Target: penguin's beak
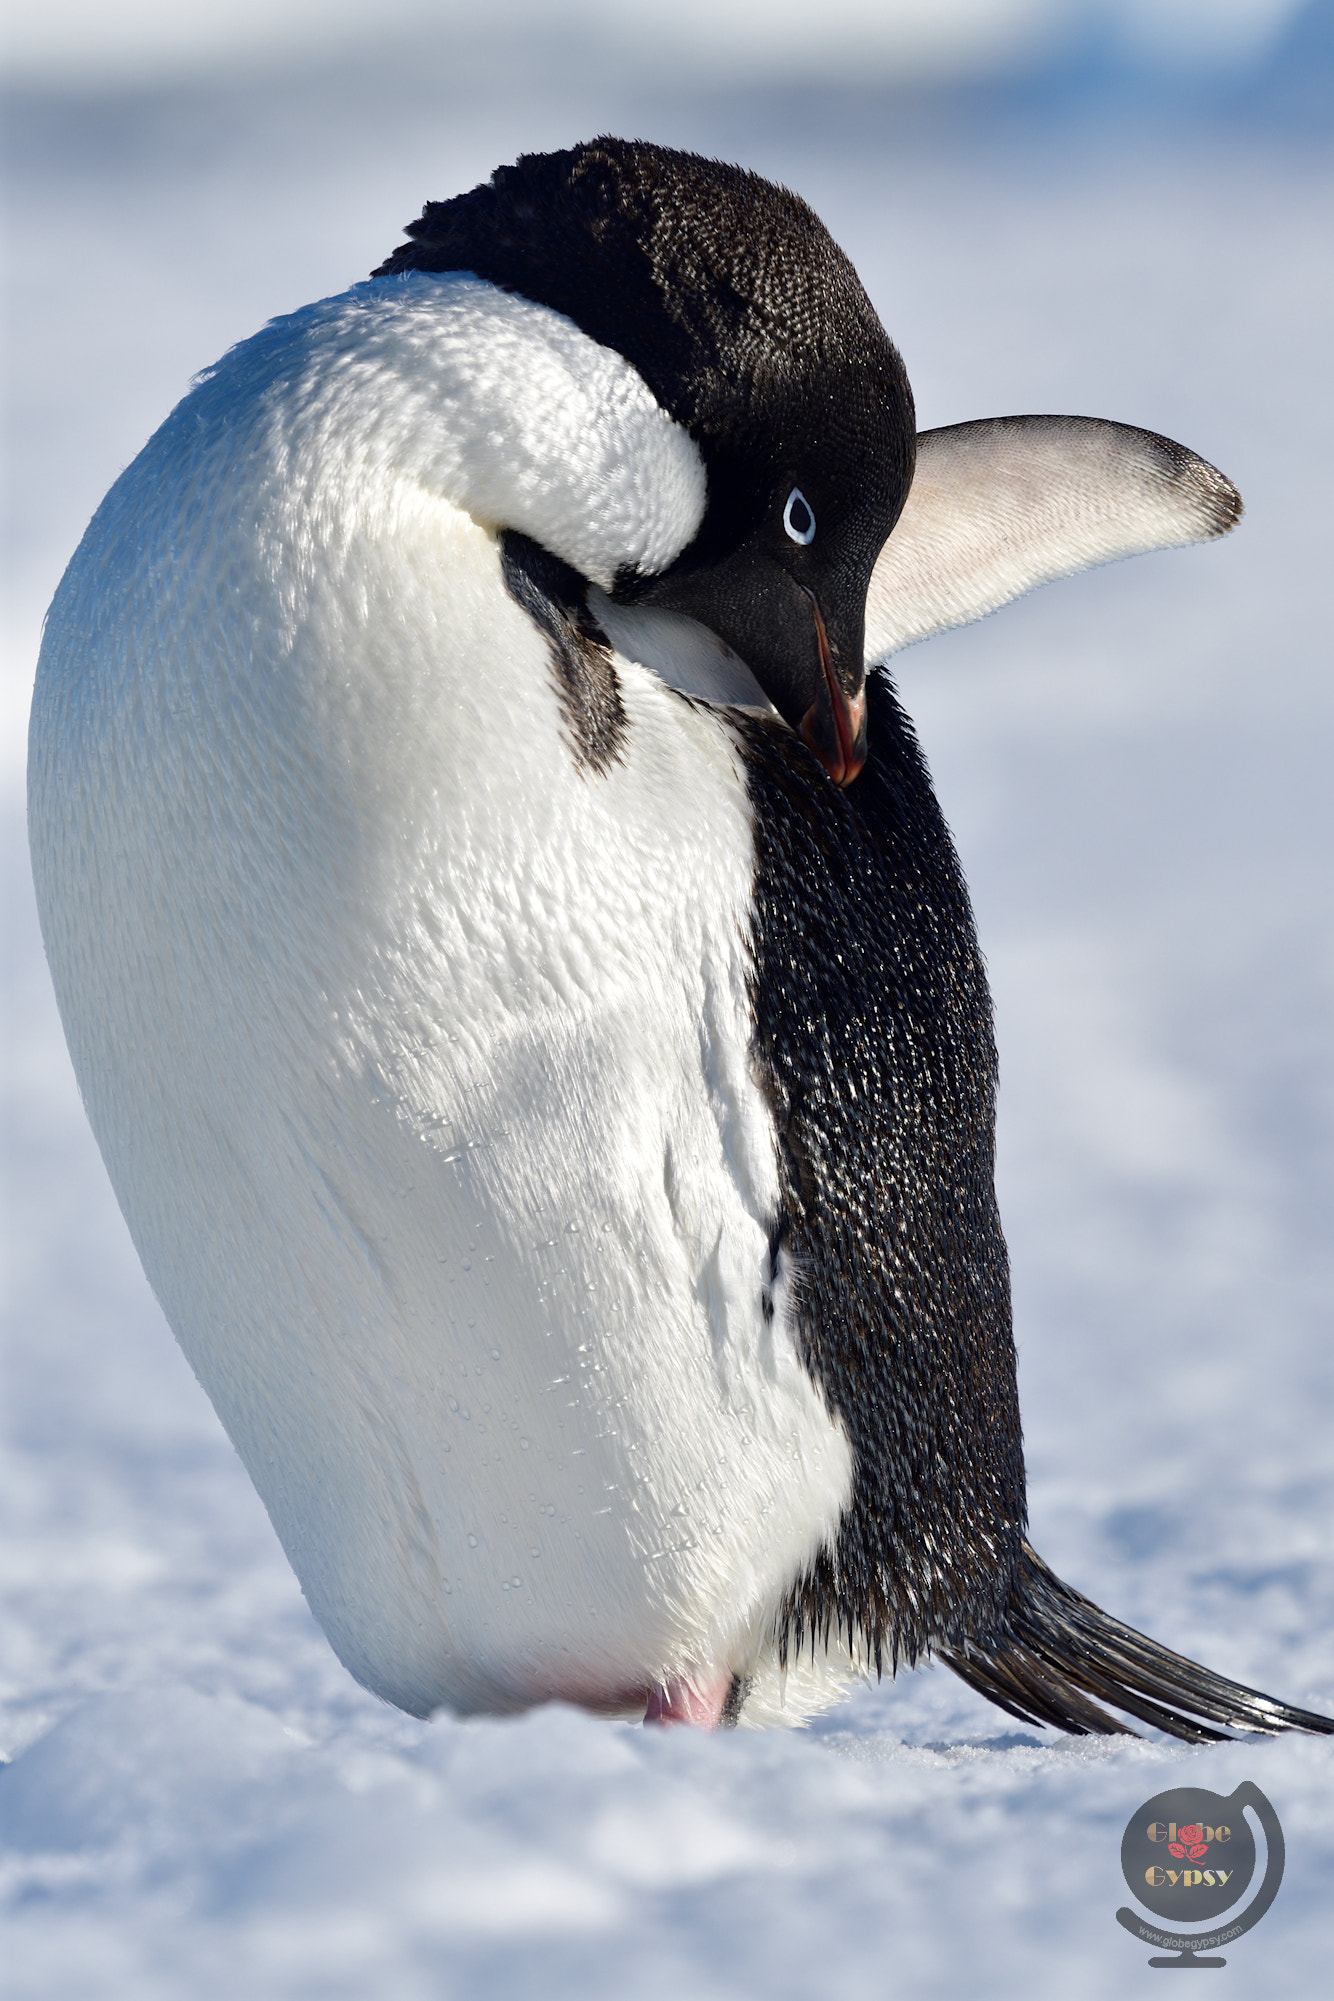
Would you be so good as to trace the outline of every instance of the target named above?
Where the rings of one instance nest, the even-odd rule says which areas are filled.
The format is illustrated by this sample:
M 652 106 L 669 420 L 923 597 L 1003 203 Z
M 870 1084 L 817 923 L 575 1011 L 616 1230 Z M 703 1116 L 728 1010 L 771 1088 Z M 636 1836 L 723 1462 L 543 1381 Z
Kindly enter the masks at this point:
M 837 785 L 848 786 L 856 779 L 866 762 L 867 740 L 864 648 L 864 598 L 854 599 L 837 580 L 800 579 L 768 552 L 744 547 L 713 564 L 679 568 L 638 587 L 627 601 L 647 603 L 684 613 L 710 628 L 745 662 L 780 715 L 798 733 Z
M 801 587 L 809 601 L 814 623 L 823 687 L 800 720 L 800 735 L 839 786 L 849 786 L 864 768 L 867 751 L 865 678 L 855 693 L 848 695 L 836 674 L 828 633 L 820 607 L 813 593 Z

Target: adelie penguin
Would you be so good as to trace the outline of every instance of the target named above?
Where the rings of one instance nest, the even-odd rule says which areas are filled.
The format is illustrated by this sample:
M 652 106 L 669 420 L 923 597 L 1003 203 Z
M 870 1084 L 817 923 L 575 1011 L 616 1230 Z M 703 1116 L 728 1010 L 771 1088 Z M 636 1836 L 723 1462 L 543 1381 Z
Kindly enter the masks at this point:
M 1092 419 L 1012 417 L 917 434 L 905 369 L 846 259 L 802 200 L 742 170 L 652 146 L 605 140 L 520 162 L 424 214 L 369 282 L 273 323 L 207 372 L 111 490 L 70 565 L 50 612 L 31 727 L 32 848 L 47 949 L 87 1112 L 150 1281 L 262 1497 L 318 1621 L 355 1677 L 407 1711 L 507 1712 L 551 1699 L 670 1721 L 799 1721 L 861 1677 L 936 1656 L 1015 1716 L 1085 1732 L 1123 1729 L 1106 1706 L 1183 1737 L 1333 1725 L 1200 1669 L 1122 1625 L 1055 1578 L 1029 1546 L 1005 1248 L 992 1187 L 996 1053 L 966 887 L 911 727 L 881 667 L 897 649 L 1091 563 L 1226 533 L 1241 503 L 1220 473 L 1166 438 Z

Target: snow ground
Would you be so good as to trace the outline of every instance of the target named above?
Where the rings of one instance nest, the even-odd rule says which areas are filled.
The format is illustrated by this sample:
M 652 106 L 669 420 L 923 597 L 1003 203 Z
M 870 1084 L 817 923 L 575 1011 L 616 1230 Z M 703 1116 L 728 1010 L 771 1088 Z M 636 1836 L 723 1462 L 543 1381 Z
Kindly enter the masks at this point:
M 13 167 L 14 585 L 6 634 L 4 879 L 13 910 L 8 1056 L 13 1207 L 0 1677 L 9 1980 L 14 2001 L 512 1997 L 1117 1996 L 1142 1988 L 1147 1951 L 1118 1929 L 1120 1830 L 1140 1801 L 1170 1785 L 1260 1783 L 1286 1825 L 1288 1876 L 1271 1915 L 1230 1952 L 1229 1993 L 1316 1995 L 1328 1969 L 1334 1746 L 1305 1739 L 1196 1751 L 1150 1742 L 1088 1744 L 1018 1727 L 937 1668 L 864 1693 L 808 1733 L 710 1738 L 644 1732 L 553 1709 L 513 1722 L 410 1722 L 357 1689 L 314 1628 L 259 1505 L 145 1288 L 82 1120 L 36 942 L 21 834 L 21 734 L 40 614 L 102 490 L 200 367 L 266 317 L 361 276 L 424 198 L 468 185 L 515 151 L 618 128 L 735 156 L 800 188 L 851 252 L 907 359 L 924 426 L 989 413 L 1055 409 L 1124 418 L 1180 436 L 1239 480 L 1249 516 L 1233 540 L 1077 579 L 904 658 L 900 673 L 969 871 L 996 989 L 1003 1070 L 1001 1193 L 1013 1257 L 1035 1543 L 1063 1575 L 1159 1638 L 1286 1698 L 1334 1710 L 1330 1431 L 1334 1084 L 1328 556 L 1331 148 L 1239 133 L 1050 129 L 889 113 L 866 100 L 664 98 L 575 69 L 508 105 L 477 74 L 350 78 L 28 106 Z

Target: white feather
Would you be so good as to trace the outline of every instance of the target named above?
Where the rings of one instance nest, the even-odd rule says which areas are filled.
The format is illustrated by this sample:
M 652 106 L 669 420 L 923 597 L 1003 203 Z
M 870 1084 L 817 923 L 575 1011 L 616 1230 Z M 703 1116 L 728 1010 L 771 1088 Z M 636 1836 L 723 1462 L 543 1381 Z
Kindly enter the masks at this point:
M 771 1120 L 750 1061 L 748 921 L 755 852 L 743 777 L 725 722 L 622 656 L 625 752 L 602 776 L 580 771 L 567 751 L 544 638 L 503 589 L 494 525 L 517 525 L 592 573 L 667 561 L 703 505 L 702 472 L 636 376 L 557 317 L 464 278 L 377 281 L 268 328 L 198 385 L 112 490 L 72 562 L 50 613 L 33 712 L 32 847 L 47 947 L 80 1085 L 130 1230 L 173 1327 L 255 1481 L 318 1619 L 355 1676 L 404 1708 L 506 1709 L 557 1696 L 619 1709 L 655 1681 L 762 1661 L 784 1587 L 835 1527 L 851 1487 L 851 1449 L 796 1357 L 788 1306 L 766 1319 L 763 1294 L 778 1187 Z M 831 1692 L 805 1676 L 799 1713 Z
M 1128 555 L 1205 540 L 1228 531 L 1240 516 L 1240 498 L 1229 482 L 1204 460 L 1156 434 L 1100 420 L 1069 417 L 1013 417 L 978 421 L 923 433 L 918 438 L 916 470 L 907 503 L 875 566 L 867 604 L 866 660 L 873 664 L 939 631 L 976 620 L 1043 583 Z

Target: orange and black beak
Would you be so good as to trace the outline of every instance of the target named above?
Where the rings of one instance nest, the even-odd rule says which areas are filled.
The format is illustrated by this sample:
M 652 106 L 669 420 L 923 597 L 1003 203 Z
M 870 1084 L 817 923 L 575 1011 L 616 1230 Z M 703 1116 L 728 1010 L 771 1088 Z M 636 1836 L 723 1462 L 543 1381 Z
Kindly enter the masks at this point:
M 865 675 L 860 661 L 855 676 L 844 676 L 837 671 L 824 618 L 814 594 L 807 590 L 815 631 L 822 685 L 800 722 L 800 735 L 839 786 L 851 785 L 863 768 L 867 752 Z M 845 683 L 848 679 L 854 683 L 851 693 Z
M 674 569 L 636 591 L 636 599 L 679 611 L 710 627 L 745 662 L 778 712 L 801 737 L 837 785 L 850 786 L 862 770 L 867 756 L 864 645 L 865 592 L 857 593 L 808 562 L 805 566 L 810 581 L 801 580 L 769 551 L 751 546 L 731 552 L 718 561 Z

